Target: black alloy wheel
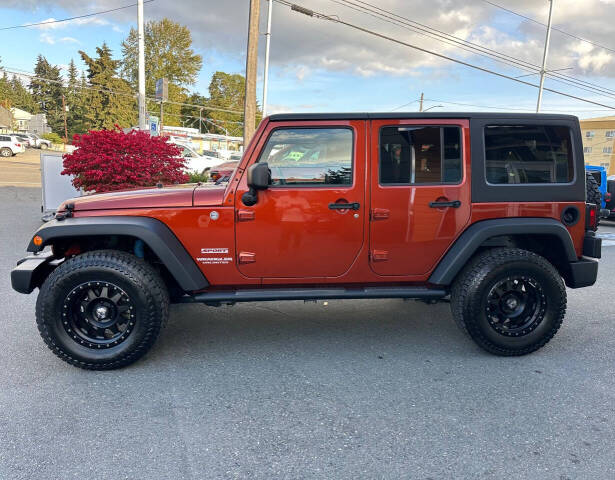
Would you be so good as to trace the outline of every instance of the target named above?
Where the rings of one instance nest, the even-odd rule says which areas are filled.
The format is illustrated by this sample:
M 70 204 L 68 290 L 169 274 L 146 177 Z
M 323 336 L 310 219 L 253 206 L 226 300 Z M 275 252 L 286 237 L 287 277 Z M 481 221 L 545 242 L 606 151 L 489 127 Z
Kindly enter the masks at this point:
M 130 334 L 135 324 L 136 310 L 133 302 L 126 292 L 115 284 L 108 282 L 88 282 L 75 287 L 65 298 L 62 309 L 64 331 L 77 342 L 89 348 L 109 348 L 125 341 Z
M 491 326 L 496 332 L 509 337 L 526 335 L 535 329 L 543 319 L 546 307 L 546 298 L 540 284 L 533 278 L 525 276 L 513 276 L 499 281 L 492 287 L 487 296 L 486 307 L 486 315 Z

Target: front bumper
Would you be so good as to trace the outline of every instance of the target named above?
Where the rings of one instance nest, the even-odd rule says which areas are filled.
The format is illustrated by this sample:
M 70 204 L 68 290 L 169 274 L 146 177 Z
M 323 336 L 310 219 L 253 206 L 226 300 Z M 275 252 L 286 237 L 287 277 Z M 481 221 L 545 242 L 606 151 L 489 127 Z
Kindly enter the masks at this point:
M 11 284 L 13 289 L 20 293 L 29 294 L 37 287 L 41 285 L 44 280 L 49 274 L 61 261 L 54 259 L 52 252 L 35 255 L 31 255 L 18 261 L 17 265 L 11 272 Z

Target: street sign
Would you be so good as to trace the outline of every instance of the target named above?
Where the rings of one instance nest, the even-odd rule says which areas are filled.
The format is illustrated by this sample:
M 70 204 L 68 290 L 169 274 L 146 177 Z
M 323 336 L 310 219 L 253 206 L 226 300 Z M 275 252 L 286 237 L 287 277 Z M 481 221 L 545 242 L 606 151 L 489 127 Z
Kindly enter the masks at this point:
M 155 96 L 156 100 L 164 102 L 168 100 L 168 80 L 165 78 L 161 78 L 156 81 L 156 85 Z
M 159 125 L 160 125 L 158 117 L 151 115 L 149 117 L 149 125 L 150 135 L 153 136 L 158 136 L 159 134 Z

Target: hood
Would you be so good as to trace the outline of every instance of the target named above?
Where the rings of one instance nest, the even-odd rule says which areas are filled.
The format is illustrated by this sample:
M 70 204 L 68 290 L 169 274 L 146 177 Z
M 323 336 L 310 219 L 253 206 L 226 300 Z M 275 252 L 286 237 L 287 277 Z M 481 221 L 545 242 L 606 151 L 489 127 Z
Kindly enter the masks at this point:
M 191 207 L 193 204 L 193 191 L 198 187 L 194 184 L 188 184 L 184 185 L 176 185 L 160 188 L 155 187 L 136 190 L 128 190 L 97 194 L 87 195 L 65 201 L 59 208 L 58 211 L 65 210 L 66 204 L 73 203 L 75 211 L 142 208 L 181 207 Z

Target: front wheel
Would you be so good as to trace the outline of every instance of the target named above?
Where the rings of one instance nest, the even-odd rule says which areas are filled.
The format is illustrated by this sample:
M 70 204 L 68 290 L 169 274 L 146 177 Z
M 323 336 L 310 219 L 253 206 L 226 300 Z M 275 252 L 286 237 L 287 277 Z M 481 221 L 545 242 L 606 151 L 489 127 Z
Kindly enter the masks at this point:
M 474 258 L 456 280 L 451 293 L 451 310 L 457 323 L 481 348 L 496 355 L 513 356 L 528 354 L 544 346 L 555 334 L 561 325 L 566 309 L 566 291 L 559 273 L 545 258 L 523 249 L 502 248 L 485 251 Z
M 36 306 L 37 323 L 41 336 L 49 348 L 64 361 L 81 368 L 99 370 L 119 368 L 133 363 L 151 348 L 168 316 L 169 297 L 165 284 L 158 273 L 152 266 L 132 255 L 119 251 L 105 250 L 89 252 L 66 260 L 52 272 L 41 287 Z

